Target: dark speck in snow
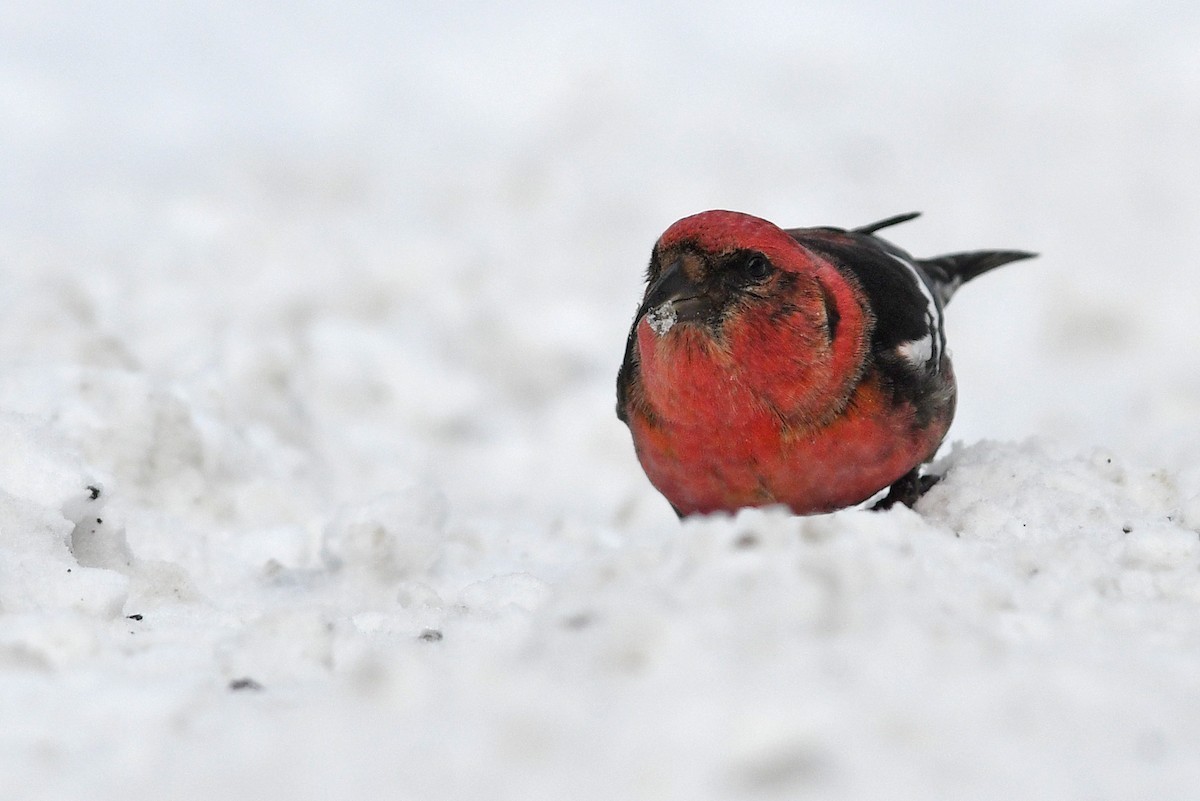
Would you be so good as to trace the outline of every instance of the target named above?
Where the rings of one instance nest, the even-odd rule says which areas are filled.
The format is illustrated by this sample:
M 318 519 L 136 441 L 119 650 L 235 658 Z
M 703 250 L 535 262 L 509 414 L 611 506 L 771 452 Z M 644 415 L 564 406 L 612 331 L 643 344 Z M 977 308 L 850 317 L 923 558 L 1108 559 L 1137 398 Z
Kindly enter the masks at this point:
M 594 619 L 592 614 L 585 611 L 563 618 L 562 625 L 566 628 L 573 630 L 580 630 L 585 628 L 592 624 Z
M 249 677 L 231 680 L 229 684 L 229 689 L 233 691 L 261 691 L 263 688 L 261 684 Z
M 418 636 L 419 639 L 426 642 L 435 642 L 443 640 L 443 635 L 441 631 L 434 629 L 424 629 Z
M 754 534 L 750 532 L 745 532 L 736 538 L 733 544 L 736 549 L 750 549 L 759 545 L 759 538 Z
M 89 500 L 96 500 L 100 496 L 101 492 L 100 488 L 94 485 L 89 485 L 85 488 L 89 491 Z

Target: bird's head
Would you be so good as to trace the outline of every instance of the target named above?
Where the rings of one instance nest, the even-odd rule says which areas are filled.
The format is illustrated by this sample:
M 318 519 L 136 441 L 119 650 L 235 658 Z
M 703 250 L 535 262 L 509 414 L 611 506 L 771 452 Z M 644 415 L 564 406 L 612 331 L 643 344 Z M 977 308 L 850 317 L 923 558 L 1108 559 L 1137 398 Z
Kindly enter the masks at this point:
M 655 244 L 648 270 L 647 288 L 636 322 L 638 354 L 648 399 L 669 417 L 669 407 L 687 408 L 697 394 L 707 394 L 712 405 L 744 409 L 747 399 L 787 419 L 815 419 L 831 410 L 831 402 L 849 394 L 863 367 L 869 321 L 856 287 L 821 256 L 806 249 L 785 231 L 765 220 L 738 212 L 714 210 L 687 217 L 670 226 Z

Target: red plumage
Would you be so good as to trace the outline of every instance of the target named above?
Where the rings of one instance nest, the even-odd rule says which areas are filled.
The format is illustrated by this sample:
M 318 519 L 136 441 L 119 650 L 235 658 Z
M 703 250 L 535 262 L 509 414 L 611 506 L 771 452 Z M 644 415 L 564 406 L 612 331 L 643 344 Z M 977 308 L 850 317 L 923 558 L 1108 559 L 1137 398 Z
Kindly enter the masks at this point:
M 857 503 L 894 484 L 896 499 L 911 503 L 919 486 L 917 469 L 935 453 L 953 418 L 956 388 L 950 361 L 941 347 L 941 304 L 962 280 L 999 264 L 1033 255 L 1014 251 L 963 254 L 920 262 L 872 234 L 879 226 L 851 231 L 829 228 L 783 230 L 762 219 L 729 211 L 709 211 L 678 221 L 659 238 L 652 255 L 645 298 L 633 324 L 618 381 L 618 416 L 629 425 L 639 459 L 648 477 L 681 515 L 783 503 L 799 514 L 822 513 Z

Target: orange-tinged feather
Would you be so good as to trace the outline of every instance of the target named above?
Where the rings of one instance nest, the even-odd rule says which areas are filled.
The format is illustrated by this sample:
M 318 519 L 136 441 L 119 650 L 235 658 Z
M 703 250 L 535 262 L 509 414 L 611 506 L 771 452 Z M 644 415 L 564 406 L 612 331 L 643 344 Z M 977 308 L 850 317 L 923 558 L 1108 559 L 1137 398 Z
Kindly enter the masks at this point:
M 746 409 L 736 418 L 722 417 L 713 403 L 687 423 L 664 421 L 654 424 L 636 410 L 630 419 L 639 458 L 649 478 L 683 515 L 781 503 L 799 514 L 820 513 L 859 503 L 893 482 L 934 453 L 949 425 L 949 414 L 920 429 L 914 425 L 914 409 L 908 404 L 894 404 L 877 380 L 869 379 L 857 386 L 844 412 L 817 429 L 796 430 L 771 412 Z

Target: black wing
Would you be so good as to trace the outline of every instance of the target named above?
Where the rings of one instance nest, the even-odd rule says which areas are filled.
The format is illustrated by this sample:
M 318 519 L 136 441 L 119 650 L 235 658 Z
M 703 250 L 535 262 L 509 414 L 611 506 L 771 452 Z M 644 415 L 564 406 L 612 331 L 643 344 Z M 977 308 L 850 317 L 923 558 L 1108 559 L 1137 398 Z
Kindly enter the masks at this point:
M 832 228 L 789 229 L 789 234 L 806 248 L 822 256 L 863 291 L 874 317 L 874 327 L 871 333 L 871 351 L 878 356 L 895 353 L 903 344 L 920 342 L 929 336 L 939 346 L 942 338 L 940 294 L 933 289 L 933 280 L 907 252 L 872 234 Z M 876 228 L 890 221 L 867 227 Z
M 895 216 L 847 231 L 831 227 L 787 230 L 788 234 L 802 244 L 826 257 L 845 274 L 851 275 L 862 287 L 877 317 L 873 343 L 877 350 L 888 351 L 908 342 L 918 341 L 927 333 L 934 334 L 935 344 L 945 346 L 941 318 L 942 309 L 961 285 L 986 272 L 1008 263 L 1034 257 L 1035 253 L 1013 250 L 994 250 L 954 253 L 927 259 L 916 259 L 907 252 L 875 234 L 878 230 L 917 218 L 921 213 L 913 212 Z
M 934 287 L 934 280 L 910 254 L 871 233 L 828 228 L 788 230 L 800 244 L 823 257 L 862 291 L 873 316 L 869 347 L 870 359 L 882 380 L 896 399 L 912 403 L 916 409 L 916 424 L 922 427 L 953 403 L 954 381 L 943 365 L 945 342 L 940 294 Z M 867 227 L 868 231 L 912 217 L 906 216 Z
M 894 216 L 846 231 L 830 227 L 814 229 L 793 229 L 786 232 L 799 239 L 811 231 L 846 234 L 862 241 L 863 237 L 891 254 L 905 258 L 918 265 L 927 284 L 944 306 L 961 285 L 988 271 L 1015 261 L 1036 257 L 1037 253 L 1015 250 L 991 250 L 954 253 L 927 259 L 917 260 L 888 241 L 873 235 L 882 229 L 915 219 L 920 216 L 921 212 L 911 212 Z
M 617 374 L 616 387 L 617 398 L 616 413 L 619 420 L 628 424 L 628 417 L 626 409 L 630 387 L 637 369 L 635 341 L 636 337 L 636 329 L 638 318 L 635 319 L 628 335 L 623 361 Z

